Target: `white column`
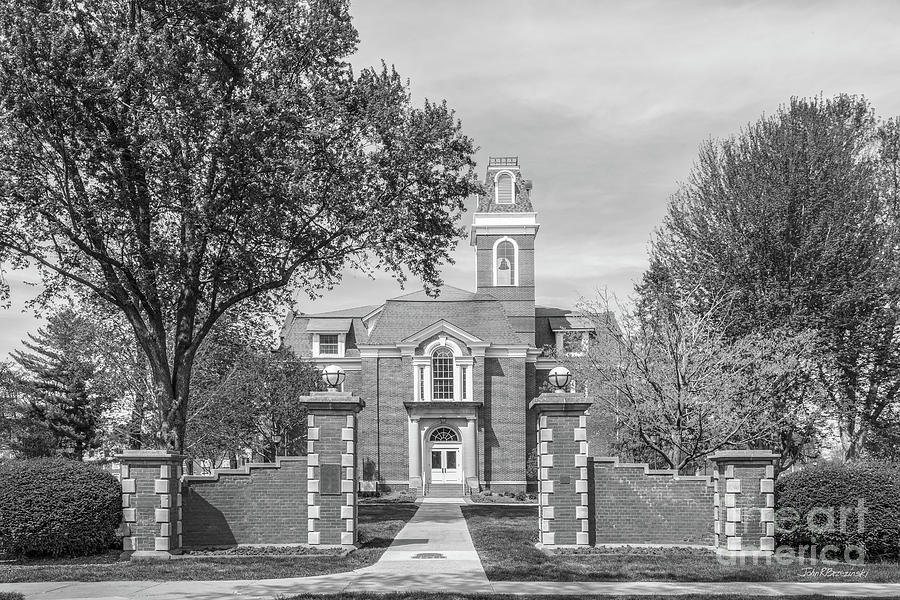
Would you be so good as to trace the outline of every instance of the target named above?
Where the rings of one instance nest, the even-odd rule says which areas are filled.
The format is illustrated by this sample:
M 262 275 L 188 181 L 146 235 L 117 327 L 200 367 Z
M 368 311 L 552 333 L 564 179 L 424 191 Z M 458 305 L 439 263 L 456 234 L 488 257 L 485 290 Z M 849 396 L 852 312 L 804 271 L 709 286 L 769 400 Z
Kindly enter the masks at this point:
M 466 397 L 468 401 L 474 401 L 473 390 L 473 380 L 474 370 L 471 365 L 464 368 L 467 370 L 466 377 Z
M 409 421 L 408 431 L 409 435 L 408 445 L 409 455 L 409 486 L 421 489 L 422 485 L 421 475 L 422 471 L 421 458 L 422 460 L 421 443 L 421 438 L 419 428 L 419 420 L 411 418 Z
M 466 427 L 462 429 L 464 475 L 466 479 L 473 478 L 477 479 L 478 475 L 477 470 L 476 417 L 467 417 L 467 422 Z

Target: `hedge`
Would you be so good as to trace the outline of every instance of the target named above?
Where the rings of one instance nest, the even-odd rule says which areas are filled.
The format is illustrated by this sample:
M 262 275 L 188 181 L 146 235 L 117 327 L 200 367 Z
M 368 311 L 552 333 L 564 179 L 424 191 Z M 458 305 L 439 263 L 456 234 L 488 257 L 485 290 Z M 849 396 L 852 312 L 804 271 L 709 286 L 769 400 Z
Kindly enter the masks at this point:
M 35 556 L 39 555 L 62 556 L 87 555 L 110 548 L 117 540 L 117 531 L 121 518 L 121 486 L 114 476 L 93 465 L 60 458 L 0 461 L 0 551 L 16 556 Z
M 860 462 L 845 464 L 826 464 L 807 467 L 797 472 L 783 476 L 776 481 L 775 500 L 777 511 L 776 544 L 797 548 L 815 544 L 820 552 L 825 544 L 838 547 L 840 555 L 830 554 L 830 558 L 858 558 L 857 549 L 863 550 L 866 561 L 882 559 L 896 560 L 900 552 L 900 464 L 880 462 Z

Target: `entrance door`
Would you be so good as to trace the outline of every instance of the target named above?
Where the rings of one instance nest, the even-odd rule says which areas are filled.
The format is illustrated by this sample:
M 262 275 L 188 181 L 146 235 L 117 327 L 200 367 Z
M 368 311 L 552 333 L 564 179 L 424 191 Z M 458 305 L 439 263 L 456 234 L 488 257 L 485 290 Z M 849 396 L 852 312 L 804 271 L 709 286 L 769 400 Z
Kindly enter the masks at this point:
M 460 483 L 459 453 L 459 448 L 432 448 L 431 453 L 431 483 Z

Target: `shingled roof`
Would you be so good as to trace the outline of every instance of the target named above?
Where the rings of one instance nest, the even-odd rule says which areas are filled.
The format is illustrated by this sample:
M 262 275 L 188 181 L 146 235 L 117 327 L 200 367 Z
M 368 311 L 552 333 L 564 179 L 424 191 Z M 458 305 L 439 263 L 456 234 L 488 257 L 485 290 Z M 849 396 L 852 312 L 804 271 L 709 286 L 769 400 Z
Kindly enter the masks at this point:
M 444 286 L 438 298 L 431 298 L 422 291 L 411 293 L 388 301 L 368 339 L 368 344 L 392 344 L 397 343 L 441 320 L 445 321 L 487 342 L 498 345 L 521 345 L 522 341 L 512 328 L 498 301 L 489 294 L 468 292 L 451 286 Z

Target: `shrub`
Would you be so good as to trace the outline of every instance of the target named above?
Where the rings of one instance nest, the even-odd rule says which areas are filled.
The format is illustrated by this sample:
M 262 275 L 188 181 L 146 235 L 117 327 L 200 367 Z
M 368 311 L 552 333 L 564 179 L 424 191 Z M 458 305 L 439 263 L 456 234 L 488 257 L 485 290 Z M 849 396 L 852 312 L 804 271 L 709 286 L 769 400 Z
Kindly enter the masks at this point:
M 859 558 L 853 547 L 864 550 L 866 559 L 897 559 L 899 550 L 897 541 L 900 537 L 900 465 L 880 462 L 862 462 L 846 464 L 828 464 L 811 466 L 779 478 L 775 487 L 777 514 L 777 544 L 796 548 L 816 544 L 820 553 L 824 545 L 833 545 L 839 549 L 840 557 L 830 553 L 831 558 Z
M 65 459 L 11 460 L 0 463 L 0 545 L 0 550 L 12 555 L 39 555 L 66 556 L 90 554 L 106 549 L 116 542 L 116 532 L 121 520 L 121 487 L 115 476 L 92 465 Z
M 8 592 L 0 591 L 0 600 L 24 600 L 24 595 L 20 593 L 16 592 Z

